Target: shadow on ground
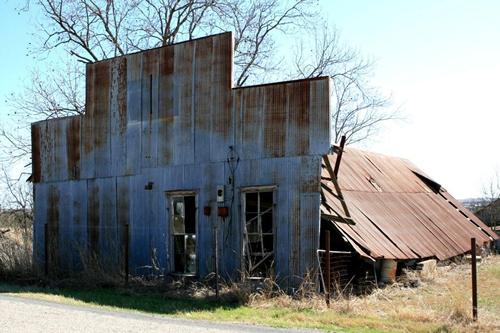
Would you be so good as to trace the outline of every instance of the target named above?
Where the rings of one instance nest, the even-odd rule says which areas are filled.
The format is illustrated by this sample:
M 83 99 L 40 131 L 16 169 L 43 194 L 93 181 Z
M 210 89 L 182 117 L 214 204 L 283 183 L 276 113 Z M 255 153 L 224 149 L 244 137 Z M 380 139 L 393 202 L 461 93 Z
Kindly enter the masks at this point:
M 151 313 L 169 315 L 192 312 L 208 311 L 212 312 L 216 310 L 231 309 L 237 308 L 241 306 L 237 301 L 229 300 L 216 300 L 212 298 L 195 298 L 193 297 L 184 299 L 168 297 L 160 293 L 139 293 L 131 290 L 110 288 L 102 289 L 73 290 L 69 289 L 48 288 L 32 286 L 22 286 L 0 283 L 0 293 L 19 294 L 34 294 L 60 296 L 95 305 L 104 306 L 108 306 L 122 309 L 133 310 Z

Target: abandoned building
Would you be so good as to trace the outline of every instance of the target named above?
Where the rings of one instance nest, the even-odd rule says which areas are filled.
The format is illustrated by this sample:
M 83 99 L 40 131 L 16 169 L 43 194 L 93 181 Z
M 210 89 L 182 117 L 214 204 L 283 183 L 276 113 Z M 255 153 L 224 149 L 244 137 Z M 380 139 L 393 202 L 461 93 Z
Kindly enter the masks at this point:
M 476 237 L 479 244 L 486 246 L 498 237 L 434 181 L 407 161 L 338 146 L 332 152 L 330 131 L 331 85 L 328 77 L 233 88 L 233 39 L 231 33 L 224 33 L 89 64 L 86 73 L 86 111 L 84 115 L 43 121 L 32 124 L 32 151 L 35 210 L 34 235 L 34 255 L 37 263 L 49 270 L 82 270 L 84 255 L 96 256 L 105 268 L 123 271 L 125 266 L 134 274 L 186 275 L 203 277 L 214 271 L 214 245 L 217 238 L 221 275 L 260 277 L 273 273 L 286 285 L 297 284 L 306 273 L 317 269 L 325 231 L 330 230 L 332 253 L 346 254 L 345 270 L 353 274 L 356 263 L 430 258 L 445 259 L 470 251 L 470 237 Z

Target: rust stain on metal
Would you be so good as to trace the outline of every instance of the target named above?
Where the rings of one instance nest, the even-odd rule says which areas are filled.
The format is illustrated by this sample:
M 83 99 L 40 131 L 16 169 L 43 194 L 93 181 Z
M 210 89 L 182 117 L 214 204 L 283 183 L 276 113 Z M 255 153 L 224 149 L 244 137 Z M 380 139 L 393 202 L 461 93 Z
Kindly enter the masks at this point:
M 125 133 L 127 128 L 127 57 L 122 57 L 119 59 L 118 70 L 118 110 L 120 123 L 119 126 L 121 135 Z
M 92 124 L 93 120 L 94 110 L 95 89 L 94 84 L 94 74 L 95 72 L 93 63 L 86 66 L 86 97 L 85 114 L 82 121 L 82 153 L 86 155 L 92 152 L 94 148 Z
M 343 197 L 345 203 L 349 208 L 354 225 L 343 223 L 333 217 L 332 222 L 339 230 L 363 256 L 369 255 L 375 258 L 400 259 L 413 259 L 435 257 L 442 260 L 467 252 L 471 235 L 475 236 L 482 244 L 497 238 L 487 227 L 435 182 L 422 175 L 411 163 L 405 160 L 348 148 L 344 152 L 338 177 L 325 166 L 334 164 L 338 155 L 330 155 L 324 156 L 322 176 L 322 192 L 323 200 L 321 209 L 324 216 L 337 216 L 346 219 L 339 197 Z M 338 187 L 333 185 L 338 179 Z
M 81 117 L 74 117 L 69 119 L 69 126 L 67 127 L 66 140 L 66 148 L 67 160 L 68 174 L 70 179 L 80 179 L 80 139 L 81 135 L 80 131 Z
M 58 251 L 59 246 L 58 242 L 59 232 L 59 199 L 60 201 L 58 190 L 56 186 L 50 186 L 48 196 L 47 222 L 48 224 L 48 240 L 47 245 L 48 243 L 49 252 L 48 250 L 50 264 L 54 267 L 58 267 Z
M 41 150 L 40 139 L 41 141 L 40 132 L 40 128 L 38 124 L 33 124 L 31 128 L 32 146 L 32 165 L 33 183 L 37 183 L 41 181 Z
M 288 94 L 289 113 L 288 117 L 291 124 L 288 128 L 294 129 L 295 132 L 290 135 L 296 138 L 294 150 L 294 153 L 298 155 L 307 155 L 309 148 L 309 114 L 308 110 L 309 100 L 309 81 L 302 81 L 294 84 L 291 84 L 287 90 Z
M 218 115 L 221 110 L 213 108 L 212 103 L 216 102 L 217 97 L 213 92 L 219 92 L 219 87 L 209 84 L 212 73 L 212 66 L 207 66 L 207 60 L 212 58 L 212 62 L 216 63 L 216 57 L 210 57 L 213 51 L 213 42 L 211 39 L 200 40 L 196 43 L 195 58 L 195 80 L 194 84 L 195 94 L 195 108 L 196 115 L 195 124 L 196 128 L 207 132 L 211 130 L 212 119 L 214 119 L 214 128 L 217 133 L 223 132 L 219 123 Z M 227 123 L 223 125 L 227 128 Z M 205 102 L 210 100 L 210 103 Z
M 274 85 L 266 87 L 266 97 L 265 95 L 266 106 L 264 109 L 264 149 L 271 157 L 280 157 L 285 155 L 286 132 L 287 120 L 286 87 L 283 85 Z
M 99 218 L 100 211 L 99 192 L 99 188 L 97 183 L 93 181 L 89 181 L 88 184 L 89 189 L 88 190 L 88 237 L 91 254 L 99 254 L 99 238 L 100 216 Z
M 173 85 L 174 59 L 174 46 L 169 46 L 161 49 L 159 63 L 159 97 L 158 120 L 159 120 L 158 131 L 159 165 L 166 165 L 170 163 L 172 159 L 172 151 L 171 144 L 173 136 L 173 122 L 174 118 L 173 111 L 174 106 Z
M 110 86 L 110 63 L 106 61 L 104 62 L 99 62 L 91 66 L 95 67 L 94 82 L 94 106 L 92 114 L 85 114 L 93 118 L 93 127 L 94 133 L 93 133 L 95 148 L 98 148 L 108 143 L 108 138 L 110 134 L 110 119 L 109 108 Z

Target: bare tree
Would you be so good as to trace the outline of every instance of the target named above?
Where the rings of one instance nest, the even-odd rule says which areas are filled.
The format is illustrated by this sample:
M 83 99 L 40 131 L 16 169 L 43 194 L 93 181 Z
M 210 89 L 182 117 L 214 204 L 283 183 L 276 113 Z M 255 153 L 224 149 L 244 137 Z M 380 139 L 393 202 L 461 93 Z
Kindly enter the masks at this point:
M 36 1 L 45 17 L 44 24 L 40 26 L 38 53 L 62 48 L 81 62 L 92 62 L 118 55 L 123 55 L 129 52 L 171 44 L 177 41 L 189 39 L 209 33 L 227 31 L 235 31 L 235 45 L 236 85 L 241 86 L 258 70 L 268 70 L 271 65 L 268 61 L 274 53 L 274 33 L 287 31 L 302 24 L 313 15 L 313 0 L 295 0 L 291 1 L 269 0 L 177 0 L 113 1 L 82 0 L 76 1 L 52 0 Z
M 290 4 L 277 0 L 252 1 L 236 0 L 219 4 L 215 9 L 221 22 L 215 25 L 221 30 L 233 30 L 235 35 L 235 57 L 236 75 L 235 86 L 241 86 L 248 82 L 252 82 L 259 75 L 264 74 L 268 71 L 277 69 L 278 64 L 275 58 L 276 50 L 276 33 L 290 33 L 295 29 L 302 27 L 308 20 L 314 16 L 315 11 L 310 9 L 312 1 L 308 0 L 298 0 Z
M 372 64 L 360 57 L 359 53 L 341 44 L 336 31 L 321 25 L 311 32 L 310 27 L 317 26 L 318 16 L 314 0 L 131 0 L 127 1 L 109 0 L 28 0 L 26 8 L 37 7 L 42 15 L 33 52 L 37 55 L 45 55 L 55 50 L 68 56 L 69 65 L 57 66 L 52 70 L 33 73 L 31 81 L 23 92 L 9 96 L 16 131 L 0 130 L 0 138 L 3 142 L 4 152 L 8 158 L 19 158 L 30 155 L 28 123 L 38 120 L 84 113 L 84 76 L 81 64 L 180 41 L 222 31 L 233 31 L 235 38 L 235 87 L 260 81 L 274 71 L 285 72 L 277 49 L 280 40 L 292 36 L 302 36 L 310 31 L 308 39 L 315 42 L 306 52 L 303 42 L 295 60 L 295 79 L 328 75 L 333 78 L 336 103 L 333 121 L 334 140 L 346 134 L 350 143 L 368 139 L 382 122 L 395 118 L 395 113 L 383 112 L 391 98 L 383 96 L 367 84 Z
M 21 178 L 17 179 L 11 178 L 5 167 L 2 167 L 0 177 L 0 186 L 5 188 L 5 196 L 0 203 L 0 244 L 0 275 L 4 276 L 8 274 L 12 275 L 29 274 L 32 269 L 32 249 L 33 227 L 33 199 L 31 185 Z
M 495 231 L 498 226 L 500 226 L 500 169 L 496 169 L 491 177 L 483 186 L 483 201 L 479 208 L 476 210 L 476 214 L 488 225 Z
M 291 76 L 298 78 L 304 77 L 309 78 L 323 76 L 330 76 L 333 82 L 332 96 L 335 103 L 332 115 L 332 141 L 337 143 L 344 134 L 348 143 L 356 143 L 370 138 L 378 129 L 380 124 L 387 121 L 397 119 L 399 115 L 399 109 L 390 110 L 391 96 L 385 96 L 371 86 L 368 80 L 373 69 L 373 63 L 363 58 L 357 51 L 342 44 L 338 33 L 335 28 L 330 28 L 327 24 L 309 29 L 308 42 L 301 41 L 296 48 L 294 63 L 296 71 Z
M 489 181 L 488 181 L 484 184 L 482 189 L 483 197 L 485 201 L 486 205 L 487 205 L 495 201 L 500 198 L 500 169 L 497 168 L 493 173 Z

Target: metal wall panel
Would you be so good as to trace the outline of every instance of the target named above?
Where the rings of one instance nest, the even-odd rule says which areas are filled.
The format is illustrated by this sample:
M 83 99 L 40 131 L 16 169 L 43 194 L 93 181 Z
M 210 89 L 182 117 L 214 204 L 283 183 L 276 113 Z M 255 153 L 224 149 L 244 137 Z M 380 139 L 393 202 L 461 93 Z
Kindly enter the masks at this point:
M 312 269 L 316 268 L 317 257 L 316 256 L 316 251 L 319 247 L 320 225 L 319 226 L 320 216 L 320 212 L 319 208 L 321 201 L 320 194 L 316 192 L 312 193 L 301 193 L 300 196 L 300 253 L 300 263 L 299 276 L 302 276 L 307 273 L 313 273 Z
M 110 122 L 111 140 L 111 175 L 120 175 L 127 174 L 127 87 L 127 57 L 120 57 L 111 60 L 110 108 L 111 124 Z
M 111 77 L 109 61 L 102 61 L 90 66 L 95 66 L 94 83 L 94 104 L 93 121 L 92 125 L 93 129 L 95 168 L 95 177 L 107 177 L 111 175 L 111 123 L 111 116 L 109 111 L 110 101 L 110 81 Z
M 96 92 L 95 89 L 95 66 L 87 63 L 86 70 L 86 95 L 85 114 L 82 118 L 81 123 L 81 166 L 80 175 L 82 179 L 95 178 L 94 137 L 95 136 L 93 125 L 94 121 Z
M 157 256 L 160 269 L 171 271 L 170 234 L 171 227 L 168 206 L 168 195 L 171 191 L 188 190 L 197 192 L 198 218 L 197 238 L 199 274 L 204 276 L 213 270 L 213 239 L 214 225 L 219 224 L 221 272 L 235 277 L 241 268 L 242 229 L 240 205 L 241 189 L 251 186 L 276 185 L 276 270 L 280 277 L 291 283 L 290 276 L 300 274 L 313 264 L 309 256 L 303 261 L 304 250 L 315 249 L 317 241 L 313 234 L 319 231 L 319 217 L 313 214 L 319 208 L 313 193 L 319 194 L 320 156 L 329 150 L 329 80 L 325 78 L 232 89 L 232 38 L 229 33 L 212 36 L 87 65 L 86 114 L 80 118 L 41 122 L 33 126 L 34 152 L 40 151 L 39 180 L 55 182 L 36 193 L 37 212 L 35 231 L 50 218 L 60 225 L 67 224 L 69 231 L 64 237 L 85 245 L 90 252 L 111 260 L 110 265 L 121 269 L 125 223 L 130 225 L 130 265 L 132 273 L 147 274 L 152 273 L 152 258 Z M 231 217 L 223 221 L 217 216 L 216 185 L 226 185 L 226 206 L 232 205 Z M 239 161 L 233 179 L 227 161 L 232 146 Z M 57 199 L 56 212 L 38 193 Z M 203 214 L 204 205 L 213 208 L 210 217 Z M 301 192 L 309 193 L 307 197 L 301 196 Z M 57 196 L 50 195 L 56 188 Z
M 142 134 L 141 136 L 142 126 L 141 91 L 142 87 L 141 81 L 142 77 L 142 57 L 141 53 L 138 53 L 127 56 L 127 115 L 126 144 L 126 156 L 127 160 L 126 167 L 126 175 L 131 175 L 140 173 L 141 160 Z
M 141 53 L 142 69 L 141 78 L 141 117 L 142 121 L 141 144 L 141 167 L 146 168 L 157 167 L 158 120 L 159 68 L 159 61 L 160 49 L 155 49 L 150 51 Z

